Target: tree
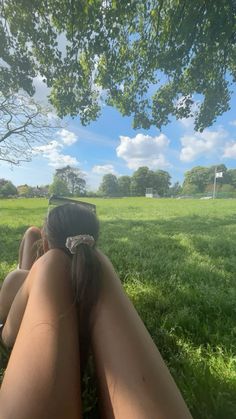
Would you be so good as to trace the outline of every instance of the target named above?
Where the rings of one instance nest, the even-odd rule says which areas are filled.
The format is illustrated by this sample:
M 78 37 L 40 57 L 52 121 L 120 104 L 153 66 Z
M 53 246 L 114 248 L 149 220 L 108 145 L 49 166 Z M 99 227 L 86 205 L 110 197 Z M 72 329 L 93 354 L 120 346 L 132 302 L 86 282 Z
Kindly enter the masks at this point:
M 229 182 L 236 190 L 236 169 L 229 169 L 227 172 L 228 176 L 230 180 Z
M 180 182 L 175 182 L 174 185 L 169 188 L 169 196 L 176 196 L 182 193 L 182 188 L 180 184 L 178 183 Z
M 22 88 L 31 95 L 35 92 L 32 81 L 38 73 L 51 89 L 50 100 L 60 116 L 80 114 L 81 123 L 86 124 L 98 117 L 103 101 L 115 107 L 124 115 L 132 115 L 134 128 L 148 128 L 152 125 L 160 127 L 168 123 L 170 116 L 178 118 L 194 116 L 196 129 L 200 131 L 214 122 L 217 116 L 228 110 L 231 91 L 230 84 L 236 81 L 236 69 L 235 28 L 236 6 L 235 0 L 208 1 L 152 0 L 132 0 L 128 2 L 113 0 L 100 1 L 34 0 L 2 0 L 0 25 L 1 45 L 0 90 L 4 92 L 15 92 Z M 63 55 L 58 40 L 63 36 L 67 46 Z M 199 98 L 199 106 L 192 106 L 195 93 Z M 150 85 L 156 91 L 150 96 Z
M 227 193 L 234 192 L 235 190 L 233 185 L 227 184 L 223 184 L 220 189 L 220 192 Z
M 221 185 L 230 183 L 230 176 L 228 175 L 227 168 L 224 164 L 220 164 L 220 165 L 208 167 L 204 167 L 200 166 L 194 167 L 189 171 L 185 173 L 185 179 L 183 185 L 183 192 L 188 193 L 187 191 L 194 189 L 195 192 L 202 193 L 211 190 L 211 186 L 209 187 L 211 184 L 213 190 L 213 186 L 215 177 L 215 171 L 224 173 L 222 177 L 217 179 L 217 184 Z
M 147 188 L 151 188 L 161 196 L 165 195 L 168 192 L 170 183 L 170 176 L 168 172 L 162 170 L 158 170 L 155 172 L 151 170 L 147 167 L 144 166 L 137 169 L 133 174 L 131 181 L 131 191 L 132 195 L 140 196 L 144 196 Z
M 131 187 L 132 195 L 139 196 L 144 196 L 146 191 L 146 188 L 151 187 L 153 187 L 153 178 L 154 172 L 150 171 L 148 167 L 144 166 L 139 168 L 133 173 L 133 174 L 131 182 Z
M 158 171 L 154 172 L 153 181 L 153 187 L 157 193 L 161 196 L 165 196 L 168 193 L 171 181 L 170 183 L 170 181 L 171 177 L 168 172 L 167 172 L 163 170 L 156 170 Z
M 126 197 L 130 196 L 130 194 L 131 178 L 128 176 L 120 176 L 118 179 L 118 186 L 119 194 L 120 196 L 124 196 Z
M 49 193 L 61 196 L 67 196 L 70 194 L 69 190 L 65 181 L 59 178 L 55 175 L 54 174 L 53 182 L 50 186 L 49 189 Z
M 183 185 L 183 193 L 191 193 L 188 191 L 192 190 L 196 191 L 194 192 L 203 193 L 204 192 L 206 187 L 211 181 L 211 173 L 210 169 L 205 167 L 199 166 L 193 168 L 185 173 L 185 177 Z
M 104 196 L 111 197 L 117 196 L 118 194 L 118 183 L 117 178 L 115 175 L 111 174 L 107 174 L 103 176 L 103 177 L 101 185 L 99 187 L 99 193 Z
M 196 184 L 186 183 L 183 187 L 182 193 L 188 195 L 193 195 L 199 193 L 199 189 Z
M 21 162 L 31 161 L 34 146 L 45 143 L 51 139 L 51 136 L 60 125 L 58 123 L 54 118 L 53 122 L 48 116 L 49 109 L 45 109 L 30 98 L 25 95 L 11 95 L 3 96 L 0 92 L 0 161 L 5 161 L 11 164 L 17 165 Z
M 65 184 L 67 188 L 69 193 L 73 196 L 79 196 L 84 194 L 85 192 L 86 182 L 83 178 L 81 173 L 79 169 L 72 167 L 68 165 L 62 168 L 56 169 L 55 178 L 62 180 Z
M 35 188 L 26 184 L 22 185 L 19 185 L 17 188 L 18 194 L 20 197 L 24 197 L 31 198 L 37 196 L 37 194 L 35 192 Z
M 217 178 L 217 183 L 221 185 L 230 183 L 230 179 L 228 175 L 227 167 L 223 164 L 219 164 L 221 165 L 215 165 L 208 168 L 209 172 L 209 183 L 214 183 L 215 174 L 216 170 L 218 172 L 222 172 L 223 174 L 224 175 L 220 178 Z
M 17 189 L 13 184 L 11 181 L 4 179 L 0 179 L 0 196 L 5 197 L 7 197 L 17 195 Z

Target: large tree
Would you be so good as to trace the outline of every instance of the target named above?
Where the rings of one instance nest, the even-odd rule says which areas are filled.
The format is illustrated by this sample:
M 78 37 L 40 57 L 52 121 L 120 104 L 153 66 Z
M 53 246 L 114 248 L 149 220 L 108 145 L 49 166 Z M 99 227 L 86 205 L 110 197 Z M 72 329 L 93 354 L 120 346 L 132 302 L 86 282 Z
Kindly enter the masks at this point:
M 84 195 L 85 192 L 86 182 L 80 170 L 77 168 L 67 165 L 67 166 L 60 168 L 56 169 L 54 180 L 61 180 L 66 186 L 68 190 L 70 195 L 77 196 Z
M 57 130 L 60 125 L 57 119 L 48 117 L 49 109 L 43 108 L 42 106 L 26 95 L 18 94 L 12 95 L 10 94 L 3 96 L 0 91 L 0 161 L 5 161 L 12 164 L 17 165 L 22 162 L 31 160 L 34 146 L 50 141 L 53 133 Z
M 65 181 L 61 179 L 54 175 L 52 184 L 50 185 L 49 189 L 49 193 L 52 194 L 60 196 L 66 196 L 70 195 L 70 192 Z
M 236 190 L 236 169 L 229 169 L 227 172 L 227 174 L 229 178 L 229 182 Z
M 153 187 L 154 179 L 154 172 L 149 170 L 149 168 L 145 166 L 138 168 L 133 174 L 131 181 L 131 194 L 134 196 L 144 196 L 147 188 Z
M 13 196 L 18 194 L 17 189 L 13 184 L 11 181 L 4 179 L 0 179 L 0 197 L 6 197 Z
M 131 178 L 128 176 L 120 176 L 118 179 L 118 187 L 119 195 L 122 196 L 126 197 L 130 196 L 130 194 Z
M 171 182 L 170 183 L 171 177 L 168 172 L 167 172 L 163 170 L 158 170 L 154 172 L 154 179 L 153 187 L 157 193 L 161 196 L 164 196 L 168 193 Z
M 112 174 L 105 174 L 99 187 L 99 193 L 104 196 L 110 197 L 114 197 L 118 195 L 118 181 L 116 176 Z
M 79 0 L 75 1 L 67 0 L 2 0 L 0 4 L 1 9 L 0 32 L 1 41 L 0 54 L 0 89 L 4 94 L 22 89 L 31 94 L 35 93 L 32 81 L 36 75 L 41 75 L 46 83 L 51 89 L 50 99 L 60 116 L 68 115 L 75 116 L 79 113 L 82 123 L 86 124 L 98 117 L 102 104 L 101 95 L 108 104 L 116 107 L 124 115 L 132 115 L 134 127 L 148 128 L 152 125 L 159 127 L 166 125 L 173 114 L 176 118 L 195 116 L 195 129 L 202 130 L 213 123 L 217 116 L 228 110 L 231 91 L 230 84 L 236 80 L 236 0 L 187 0 L 131 0 L 127 2 L 122 0 Z M 196 93 L 199 100 L 199 106 L 192 106 Z
M 153 188 L 153 191 L 158 193 L 161 197 L 167 194 L 169 190 L 170 182 L 171 177 L 168 172 L 161 170 L 154 171 L 149 169 L 149 168 L 144 166 L 137 169 L 133 174 L 131 181 L 131 191 L 132 195 L 144 196 L 147 188 Z
M 226 184 L 230 183 L 230 176 L 228 175 L 226 166 L 223 164 L 219 164 L 221 165 L 208 167 L 198 166 L 194 167 L 189 171 L 185 172 L 185 177 L 183 185 L 183 193 L 190 193 L 190 191 L 194 191 L 194 193 L 202 193 L 209 189 L 209 185 L 211 185 L 210 188 L 212 190 L 215 176 L 215 171 L 224 173 L 223 174 L 222 178 L 218 178 L 217 181 L 218 184 Z

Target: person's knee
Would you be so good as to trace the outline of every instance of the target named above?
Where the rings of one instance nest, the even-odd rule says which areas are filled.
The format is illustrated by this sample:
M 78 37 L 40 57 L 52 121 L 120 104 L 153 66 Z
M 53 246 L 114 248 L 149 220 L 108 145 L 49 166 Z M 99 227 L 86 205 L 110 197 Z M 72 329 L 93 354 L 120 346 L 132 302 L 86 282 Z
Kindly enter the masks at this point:
M 18 291 L 24 282 L 28 274 L 28 271 L 20 269 L 18 269 L 9 273 L 6 277 L 2 285 L 1 291 L 0 294 L 0 319 L 1 321 L 5 321 L 11 305 Z
M 34 226 L 32 226 L 28 228 L 25 233 L 24 238 L 26 239 L 30 239 L 31 241 L 35 241 L 41 239 L 41 231 L 38 227 Z

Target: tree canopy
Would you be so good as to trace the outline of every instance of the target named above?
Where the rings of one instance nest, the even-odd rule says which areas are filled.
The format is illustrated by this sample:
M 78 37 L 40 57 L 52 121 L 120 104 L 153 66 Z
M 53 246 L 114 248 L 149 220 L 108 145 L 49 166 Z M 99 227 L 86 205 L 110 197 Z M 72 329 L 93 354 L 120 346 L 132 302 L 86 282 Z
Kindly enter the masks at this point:
M 118 196 L 118 181 L 116 176 L 112 174 L 105 174 L 99 187 L 99 193 L 104 196 L 113 197 Z
M 0 179 L 0 197 L 5 197 L 17 195 L 17 193 L 18 193 L 16 188 L 11 181 L 4 179 Z
M 151 188 L 161 196 L 163 196 L 169 191 L 170 181 L 171 177 L 168 172 L 161 170 L 153 171 L 148 168 L 144 166 L 136 170 L 133 174 L 131 182 L 131 187 L 132 195 L 139 196 L 144 196 L 147 188 Z
M 218 172 L 222 172 L 222 178 L 217 179 L 217 183 L 221 186 L 228 184 L 234 186 L 235 169 L 227 170 L 227 167 L 223 164 L 219 164 L 221 165 L 208 167 L 201 166 L 197 166 L 186 172 L 183 184 L 183 193 L 191 194 L 207 192 L 208 191 L 212 192 L 215 175 L 215 169 Z
M 60 117 L 67 115 L 75 116 L 79 115 L 82 123 L 87 124 L 98 117 L 103 102 L 115 107 L 124 115 L 132 116 L 134 128 L 149 128 L 152 124 L 160 128 L 168 122 L 172 116 L 179 118 L 193 116 L 195 120 L 195 128 L 200 131 L 214 122 L 218 116 L 229 109 L 230 93 L 230 83 L 236 81 L 236 0 L 187 0 L 145 0 L 88 0 L 40 0 L 1 0 L 0 41 L 0 90 L 5 94 L 23 89 L 33 96 L 34 90 L 32 79 L 39 74 L 51 89 L 50 100 Z M 199 101 L 198 105 L 194 104 L 196 97 Z
M 53 182 L 50 186 L 50 193 L 58 195 L 65 196 L 69 195 L 76 196 L 84 195 L 85 192 L 86 182 L 83 177 L 80 170 L 71 166 L 67 165 L 67 166 L 60 168 L 56 169 L 53 180 Z

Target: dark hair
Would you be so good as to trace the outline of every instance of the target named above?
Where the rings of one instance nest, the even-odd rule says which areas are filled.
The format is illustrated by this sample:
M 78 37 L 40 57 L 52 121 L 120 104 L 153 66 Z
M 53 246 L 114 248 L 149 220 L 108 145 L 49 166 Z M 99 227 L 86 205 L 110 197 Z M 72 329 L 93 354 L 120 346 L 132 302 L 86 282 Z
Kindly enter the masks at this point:
M 97 301 L 101 284 L 100 275 L 101 277 L 101 268 L 100 263 L 94 250 L 98 238 L 99 230 L 99 223 L 95 213 L 78 204 L 69 203 L 53 208 L 49 213 L 45 225 L 45 231 L 50 248 L 60 248 L 72 257 L 71 276 L 72 282 L 78 314 L 79 324 L 80 355 L 81 371 L 82 375 L 87 361 L 89 351 L 91 331 L 93 318 L 93 309 Z M 67 237 L 86 234 L 93 236 L 95 243 L 92 248 L 86 244 L 80 244 L 77 249 L 76 253 L 72 255 L 65 245 Z

